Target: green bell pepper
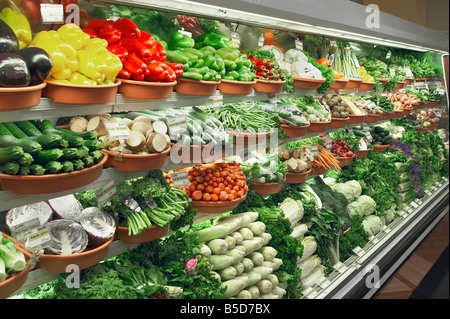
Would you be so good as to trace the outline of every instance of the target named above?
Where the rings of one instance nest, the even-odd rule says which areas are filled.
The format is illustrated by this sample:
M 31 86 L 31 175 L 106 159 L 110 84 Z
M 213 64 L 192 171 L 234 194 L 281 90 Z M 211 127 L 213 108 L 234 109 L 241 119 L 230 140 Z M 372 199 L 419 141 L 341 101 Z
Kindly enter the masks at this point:
M 228 48 L 221 48 L 217 50 L 216 51 L 216 55 L 218 55 L 225 59 L 232 61 L 234 61 L 238 59 L 240 55 L 240 51 L 236 49 Z
M 193 64 L 193 67 L 200 68 L 204 66 L 204 60 L 201 58 L 200 58 L 197 63 Z
M 208 55 L 203 58 L 204 60 L 204 65 L 210 68 L 211 68 L 215 69 L 211 66 L 215 63 L 217 68 L 216 58 L 212 55 Z
M 219 71 L 225 70 L 225 64 L 223 59 L 220 55 L 216 55 L 215 57 L 216 59 L 216 63 L 218 67 L 218 70 L 215 70 L 221 72 Z
M 209 69 L 209 68 L 205 66 L 203 67 L 202 67 L 198 69 L 198 73 L 202 74 L 204 77 L 207 73 L 209 74 L 211 73 L 208 73 Z
M 197 56 L 198 56 L 199 60 L 201 58 L 203 58 L 204 54 L 203 52 L 194 48 L 183 48 L 179 50 L 183 53 L 188 53 L 193 54 Z
M 216 54 L 216 50 L 211 46 L 205 46 L 199 49 L 199 52 L 200 50 L 203 54 L 203 58 L 206 58 L 206 56 L 214 56 Z
M 195 43 L 194 39 L 178 31 L 172 34 L 170 38 L 169 47 L 173 50 L 179 48 L 193 48 Z
M 226 76 L 232 76 L 234 80 L 237 80 L 238 79 L 240 75 L 237 71 L 233 70 L 229 71 L 226 74 Z
M 178 50 L 167 50 L 166 53 L 166 60 L 167 62 L 176 63 L 180 63 L 185 64 L 189 62 L 189 58 L 180 51 Z
M 237 65 L 234 61 L 230 60 L 224 58 L 223 60 L 225 65 L 226 70 L 228 70 L 228 71 L 236 69 Z
M 183 78 L 191 79 L 193 80 L 197 80 L 199 81 L 203 79 L 203 77 L 200 73 L 192 72 L 182 72 L 184 73 L 180 76 Z

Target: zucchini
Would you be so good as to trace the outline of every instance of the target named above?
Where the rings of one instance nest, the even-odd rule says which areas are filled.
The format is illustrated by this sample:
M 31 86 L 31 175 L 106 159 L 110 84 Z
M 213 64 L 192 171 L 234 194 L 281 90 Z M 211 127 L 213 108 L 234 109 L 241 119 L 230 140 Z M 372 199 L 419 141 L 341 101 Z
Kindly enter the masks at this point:
M 5 127 L 3 123 L 0 123 L 0 136 L 4 136 L 8 135 L 9 136 L 13 136 L 11 132 Z
M 75 136 L 68 133 L 62 132 L 56 129 L 47 129 L 42 132 L 45 134 L 55 134 L 59 135 L 65 140 L 67 140 L 69 148 L 70 147 L 79 147 L 83 145 L 84 139 L 80 137 Z
M 75 171 L 76 170 L 80 170 L 84 169 L 85 166 L 82 160 L 78 158 L 79 159 L 75 159 L 71 161 L 73 163 Z
M 78 148 L 77 147 L 78 152 L 78 156 L 77 157 L 81 159 L 83 157 L 89 154 L 89 149 L 85 146 L 83 145 L 82 147 Z
M 46 174 L 56 174 L 60 173 L 62 169 L 62 164 L 58 161 L 54 160 L 50 160 L 52 161 L 49 161 L 43 166 Z
M 44 164 L 51 161 L 55 161 L 62 157 L 63 155 L 63 151 L 60 149 L 52 149 L 48 150 L 44 150 L 40 152 L 39 153 L 35 158 L 35 163 L 40 164 Z
M 25 139 L 27 138 L 21 139 L 19 139 L 13 136 L 3 135 L 4 136 L 0 136 L 0 147 L 19 146 L 23 149 L 24 152 L 29 153 L 34 156 L 38 154 L 42 149 L 42 147 L 40 143 L 36 141 Z
M 89 154 L 94 160 L 94 164 L 96 164 L 100 162 L 103 158 L 103 153 L 97 150 L 97 151 L 90 152 Z
M 3 163 L 14 161 L 16 160 L 22 156 L 24 152 L 22 148 L 18 146 L 9 146 L 11 147 L 6 147 L 0 148 L 0 164 Z
M 41 120 L 37 119 L 31 119 L 33 120 L 29 120 L 34 126 L 40 130 L 41 124 Z
M 33 175 L 44 175 L 45 173 L 45 169 L 41 166 L 43 165 L 37 164 L 34 164 L 30 165 L 30 173 Z
M 88 154 L 89 155 L 87 155 L 82 158 L 81 159 L 84 164 L 84 166 L 85 168 L 90 167 L 94 165 L 94 158 Z
M 20 165 L 24 166 L 28 166 L 32 164 L 34 161 L 34 159 L 32 155 L 28 153 L 24 153 L 17 161 Z
M 18 138 L 22 138 L 27 137 L 27 133 L 26 135 L 17 125 L 12 122 L 4 122 L 3 125 L 11 132 L 14 137 Z
M 59 148 L 64 149 L 69 147 L 69 142 L 66 140 L 65 139 L 61 139 L 60 141 Z
M 12 123 L 16 124 L 27 136 L 35 136 L 42 135 L 42 134 L 39 130 L 34 124 L 29 121 L 16 121 Z
M 79 158 L 79 154 L 80 154 L 79 150 L 76 148 L 64 148 L 66 149 L 62 149 L 63 154 L 61 158 L 59 160 L 63 161 L 67 160 L 71 160 L 74 159 Z
M 40 128 L 42 133 L 44 133 L 46 130 L 51 129 L 56 129 L 53 125 L 49 120 L 44 120 L 41 122 L 41 126 Z
M 17 162 L 13 161 L 9 162 L 7 162 L 0 164 L 0 171 L 1 171 L 6 174 L 12 175 L 16 175 L 19 171 L 20 170 L 20 166 Z
M 101 149 L 105 148 L 106 146 L 105 142 L 101 140 L 84 140 L 84 146 L 86 146 L 89 150 L 91 152 Z
M 30 175 L 31 172 L 30 169 L 29 165 L 24 165 L 26 166 L 21 166 L 19 170 L 18 175 L 27 176 L 25 175 Z
M 98 134 L 97 132 L 92 130 L 90 131 L 74 132 L 70 130 L 63 128 L 55 128 L 56 130 L 73 135 L 79 137 L 80 137 L 86 140 L 95 140 L 98 138 Z
M 34 141 L 38 143 L 39 143 L 42 148 L 42 150 L 46 150 L 60 147 L 61 142 L 62 138 L 60 135 L 54 134 L 42 134 L 44 135 L 37 136 L 27 137 L 21 140 L 27 140 Z
M 73 163 L 67 160 L 62 162 L 62 167 L 61 172 L 64 173 L 70 173 L 74 171 L 74 167 Z

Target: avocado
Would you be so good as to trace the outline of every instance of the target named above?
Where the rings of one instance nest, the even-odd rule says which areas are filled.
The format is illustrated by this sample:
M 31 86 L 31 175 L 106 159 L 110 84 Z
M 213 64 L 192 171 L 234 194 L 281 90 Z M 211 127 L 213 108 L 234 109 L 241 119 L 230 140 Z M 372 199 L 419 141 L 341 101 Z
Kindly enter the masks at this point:
M 30 75 L 30 81 L 29 85 L 36 85 L 45 81 L 48 77 L 52 68 L 52 63 L 51 59 L 45 50 L 41 48 L 37 47 L 28 47 L 16 52 L 23 58 L 27 65 Z
M 14 51 L 19 50 L 19 43 L 17 37 L 11 27 L 2 20 L 0 18 L 0 53 L 2 53 Z
M 30 82 L 30 74 L 26 63 L 24 59 L 18 55 L 13 53 L 0 53 L 0 86 L 7 87 L 20 87 L 27 86 Z

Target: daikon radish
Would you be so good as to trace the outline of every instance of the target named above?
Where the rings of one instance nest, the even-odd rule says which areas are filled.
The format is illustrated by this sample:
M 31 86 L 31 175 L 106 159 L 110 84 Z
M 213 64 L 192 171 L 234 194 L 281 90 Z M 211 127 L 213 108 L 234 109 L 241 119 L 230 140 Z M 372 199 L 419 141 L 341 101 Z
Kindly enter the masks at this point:
M 223 238 L 234 231 L 232 227 L 229 225 L 212 225 L 212 226 L 196 231 L 189 233 L 189 235 L 197 236 L 196 242 L 200 243 L 201 242 L 205 242 L 218 238 Z
M 237 300 L 238 299 L 252 299 L 252 295 L 248 290 L 244 289 L 242 290 L 235 296 Z
M 262 294 L 256 299 L 281 299 L 281 296 L 273 293 L 271 292 L 266 294 Z
M 262 254 L 258 252 L 252 252 L 246 257 L 250 258 L 255 266 L 261 266 L 264 261 L 264 258 Z
M 112 118 L 110 114 L 105 113 L 102 113 L 98 114 L 91 114 L 86 116 L 86 117 L 88 121 L 95 117 L 97 117 L 97 116 L 106 120 L 107 121 L 108 121 Z
M 118 123 L 123 122 L 123 119 L 118 117 L 111 117 L 108 121 L 108 123 Z
M 212 270 L 218 271 L 226 268 L 232 264 L 234 260 L 232 257 L 225 255 L 211 255 L 208 259 L 210 263 L 212 266 Z
M 267 245 L 272 238 L 272 235 L 270 233 L 266 233 L 266 232 L 254 237 L 259 237 L 263 238 L 264 242 L 264 245 L 263 246 Z
M 282 288 L 278 286 L 274 286 L 271 292 L 270 293 L 277 295 L 281 296 L 279 297 L 281 298 L 286 294 L 286 290 L 285 290 Z
M 250 258 L 244 257 L 242 261 L 242 263 L 244 266 L 244 272 L 249 272 L 253 270 L 254 266 L 254 265 Z
M 277 254 L 277 250 L 272 247 L 268 246 L 263 246 L 259 251 L 263 256 L 265 261 L 270 261 L 274 258 L 275 258 Z
M 151 129 L 153 131 L 152 127 L 151 125 L 144 122 L 134 122 L 131 126 L 131 131 L 136 131 L 141 132 L 144 136 L 145 138 L 147 135 L 147 131 Z
M 281 265 L 283 264 L 282 260 L 278 258 L 275 258 L 271 260 L 273 261 L 264 261 L 262 264 L 262 266 L 272 268 L 274 272 L 275 271 L 278 270 Z
M 131 131 L 127 139 L 126 140 L 126 146 L 133 151 L 136 152 L 144 150 L 146 146 L 145 140 L 145 136 L 141 133 L 136 131 Z
M 154 133 L 153 127 L 151 124 L 148 129 L 148 131 L 147 129 L 145 136 L 147 140 L 149 136 L 153 133 Z M 169 139 L 169 144 L 170 142 L 170 137 Z
M 210 257 L 212 254 L 211 250 L 208 245 L 204 244 L 200 247 L 200 249 L 201 253 L 206 257 Z
M 242 274 L 244 271 L 244 266 L 242 262 L 239 262 L 232 265 L 236 270 L 237 272 L 237 276 L 243 275 Z
M 246 277 L 248 280 L 248 282 L 246 286 L 252 286 L 257 284 L 262 278 L 261 274 L 260 274 L 256 272 L 251 271 L 249 272 L 245 272 L 240 276 L 242 277 Z
M 104 141 L 107 148 L 111 150 L 111 149 L 119 146 L 120 145 L 120 141 L 115 139 L 108 135 L 107 135 L 105 136 L 104 137 Z
M 230 235 L 235 239 L 235 244 L 238 245 L 242 244 L 243 239 L 242 235 L 238 232 L 234 232 Z
M 154 121 L 152 124 L 152 125 L 154 132 L 156 132 L 162 134 L 167 134 L 168 130 L 167 125 L 162 121 Z
M 150 152 L 159 153 L 165 150 L 168 146 L 167 140 L 163 134 L 155 133 L 150 134 L 146 140 L 146 145 L 148 149 Z
M 273 272 L 273 269 L 269 267 L 259 266 L 255 266 L 252 271 L 253 272 L 255 272 L 261 275 L 261 279 L 265 279 L 267 276 Z
M 217 272 L 213 271 L 210 271 L 210 274 L 216 278 L 217 280 L 221 281 L 221 277 L 220 276 Z
M 270 281 L 271 281 L 274 286 L 277 286 L 279 283 L 278 277 L 274 274 L 272 274 L 274 273 L 270 274 L 265 278 Z
M 265 294 L 271 292 L 272 288 L 273 290 L 273 286 L 272 282 L 266 279 L 263 279 L 257 283 L 256 286 L 259 289 L 260 293 Z
M 132 124 L 134 123 L 133 120 L 132 120 L 128 118 L 122 118 L 122 122 L 124 122 L 128 127 L 129 128 L 131 129 Z
M 86 131 L 88 123 L 88 121 L 85 117 L 79 116 L 74 116 L 76 117 L 71 118 L 69 123 L 69 127 L 71 131 L 76 132 L 81 132 Z
M 246 250 L 244 246 L 240 245 L 237 245 L 233 248 L 236 249 L 237 249 L 243 252 L 245 256 L 245 254 Z
M 208 247 L 209 247 L 213 255 L 222 255 L 228 252 L 228 245 L 226 241 L 222 239 L 214 239 L 206 243 Z
M 107 135 L 107 131 L 105 125 L 105 119 L 100 117 L 101 116 L 93 116 L 88 122 L 86 129 L 88 131 L 96 131 L 99 136 Z
M 255 236 L 260 235 L 265 232 L 266 228 L 265 224 L 263 222 L 257 221 L 255 222 L 250 223 L 247 227 Z
M 230 280 L 226 281 L 221 284 L 221 287 L 226 289 L 224 293 L 224 298 L 226 299 L 232 297 L 236 295 L 247 286 L 248 282 L 248 278 L 246 277 L 241 276 Z
M 235 268 L 231 265 L 221 270 L 218 270 L 217 272 L 220 276 L 222 281 L 226 281 L 234 278 L 237 276 L 237 272 Z
M 248 228 L 244 227 L 238 230 L 238 231 L 242 236 L 244 240 L 249 240 L 253 238 L 254 237 L 252 231 Z
M 224 239 L 228 245 L 228 249 L 232 249 L 234 248 L 236 243 L 235 244 L 235 239 L 229 235 L 224 238 Z
M 232 257 L 234 260 L 233 264 L 236 263 L 241 262 L 244 257 L 245 257 L 245 253 L 242 250 L 234 248 L 235 249 L 228 250 L 226 253 L 226 255 Z
M 243 241 L 242 244 L 246 249 L 246 256 L 253 252 L 258 250 L 263 247 L 264 243 L 264 239 L 260 237 L 255 237 L 252 239 Z
M 144 116 L 140 115 L 142 116 L 138 116 L 133 119 L 134 123 L 138 122 L 142 122 L 147 124 L 150 125 L 152 124 L 150 119 L 148 117 Z
M 252 285 L 254 286 L 246 287 L 247 292 L 248 291 L 249 291 L 252 297 L 252 299 L 255 299 L 259 297 L 260 296 L 260 292 L 256 285 Z

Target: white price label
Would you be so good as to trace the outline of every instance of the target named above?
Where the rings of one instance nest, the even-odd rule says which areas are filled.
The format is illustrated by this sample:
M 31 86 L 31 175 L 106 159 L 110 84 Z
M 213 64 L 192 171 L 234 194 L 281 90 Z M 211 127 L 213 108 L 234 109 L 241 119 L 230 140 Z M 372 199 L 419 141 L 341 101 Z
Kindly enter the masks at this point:
M 179 30 L 180 33 L 189 37 L 192 38 L 192 33 L 184 30 Z
M 358 246 L 354 248 L 353 251 L 357 256 L 361 256 L 366 252 L 360 247 Z
M 183 133 L 187 131 L 187 123 L 186 116 L 177 116 L 179 117 L 175 117 L 167 118 L 166 122 L 168 127 L 169 132 L 171 135 L 174 134 L 179 134 Z
M 318 153 L 318 147 L 315 145 L 311 146 L 308 146 L 308 148 L 312 154 L 312 155 L 314 158 L 317 157 Z
M 353 128 L 349 127 L 348 129 L 347 127 L 347 131 L 351 134 L 354 135 Z
M 123 200 L 123 204 L 128 207 L 130 208 L 130 213 L 134 211 L 139 212 L 141 211 L 141 208 L 135 199 L 130 196 L 128 196 Z
M 51 4 L 41 3 L 40 6 L 40 10 L 42 19 L 42 23 L 64 23 L 64 9 L 62 4 Z
M 408 216 L 407 215 L 407 213 L 403 210 L 399 212 L 399 216 L 404 217 Z
M 218 96 L 214 96 L 213 101 L 213 106 L 216 107 L 222 107 L 223 105 L 223 95 L 216 95 Z
M 155 201 L 153 200 L 155 199 L 148 199 L 146 200 L 145 201 L 145 205 L 151 209 L 154 209 L 158 207 Z
M 413 201 L 410 203 L 413 208 L 417 208 L 419 205 L 414 201 Z
M 278 100 L 276 94 L 273 93 L 269 93 L 268 96 L 269 100 L 271 104 L 277 104 Z
M 175 172 L 170 175 L 174 186 L 176 188 L 182 187 L 187 185 L 190 183 L 188 175 L 186 171 L 182 171 L 178 172 Z
M 396 73 L 394 68 L 390 68 L 389 70 L 391 78 L 392 77 L 394 77 Z
M 113 180 L 109 182 L 95 191 L 98 203 L 101 205 L 109 201 L 116 192 L 115 184 Z
M 264 44 L 265 38 L 263 34 L 261 34 L 258 41 L 258 48 L 261 48 Z
M 307 288 L 306 290 L 302 291 L 302 294 L 304 298 L 310 299 L 314 299 L 317 295 L 318 293 L 311 287 Z
M 303 50 L 303 44 L 301 40 L 296 39 L 295 42 L 295 48 L 301 51 Z
M 377 239 L 373 234 L 370 238 L 369 236 L 369 241 L 373 243 L 374 244 L 378 243 L 379 239 Z
M 238 44 L 239 46 L 240 44 L 240 36 L 238 32 L 231 32 L 231 41 L 232 41 Z
M 334 269 L 340 273 L 346 272 L 344 271 L 348 268 L 341 262 L 336 263 L 333 267 Z
M 324 135 L 323 133 L 323 138 L 326 145 L 326 148 L 329 150 L 331 150 L 332 146 L 332 144 L 330 136 L 328 132 L 327 131 Z
M 27 249 L 39 250 L 48 247 L 52 241 L 47 227 L 46 225 L 42 225 L 37 217 L 28 220 L 22 223 L 16 224 L 11 226 L 11 232 L 14 238 L 19 242 L 24 244 Z
M 105 127 L 110 137 L 116 140 L 120 140 L 127 139 L 130 133 L 130 130 L 125 122 L 114 122 L 112 123 L 105 123 Z
M 384 233 L 389 233 L 391 230 L 391 228 L 385 225 L 382 227 L 382 231 L 386 232 Z
M 325 277 L 323 276 L 321 277 L 323 278 L 318 281 L 318 286 L 319 286 L 323 289 L 324 289 L 330 285 L 331 283 L 331 281 Z

